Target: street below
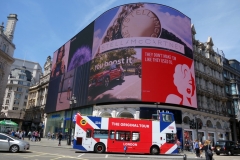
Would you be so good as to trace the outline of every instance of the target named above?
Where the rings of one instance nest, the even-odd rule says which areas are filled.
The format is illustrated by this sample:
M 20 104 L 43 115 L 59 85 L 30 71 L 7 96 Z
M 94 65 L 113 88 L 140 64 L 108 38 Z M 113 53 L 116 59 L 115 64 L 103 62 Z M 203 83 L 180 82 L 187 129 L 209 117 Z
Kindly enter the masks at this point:
M 121 154 L 109 153 L 101 154 L 85 152 L 81 152 L 81 151 L 70 148 L 70 146 L 65 145 L 57 147 L 57 142 L 55 139 L 54 141 L 50 140 L 51 144 L 51 145 L 47 146 L 45 142 L 45 144 L 40 142 L 30 142 L 32 143 L 31 147 L 29 151 L 16 153 L 4 152 L 0 152 L 1 157 L 0 158 L 2 160 L 35 160 L 68 160 L 70 159 L 75 160 L 79 159 L 80 160 L 103 160 L 110 159 L 119 160 L 132 159 L 139 160 L 137 159 L 145 160 L 154 159 L 171 160 L 175 160 L 177 159 L 182 160 L 183 158 L 183 154 L 179 155 L 152 155 L 130 154 Z M 239 160 L 240 156 L 238 155 L 233 156 L 219 155 L 221 156 L 214 155 L 214 159 L 217 160 L 224 160 L 228 159 L 235 160 Z M 195 158 L 195 154 L 188 152 L 186 152 L 187 160 L 200 159 L 205 159 L 205 157 L 201 158 Z M 56 144 L 56 146 L 52 145 Z M 63 142 L 66 143 L 66 141 Z

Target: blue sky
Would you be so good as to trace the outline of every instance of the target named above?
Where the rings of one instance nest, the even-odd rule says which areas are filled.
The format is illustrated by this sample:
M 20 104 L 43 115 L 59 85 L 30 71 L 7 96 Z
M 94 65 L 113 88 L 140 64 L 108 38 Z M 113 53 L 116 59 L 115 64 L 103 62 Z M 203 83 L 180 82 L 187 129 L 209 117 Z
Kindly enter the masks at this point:
M 3 22 L 6 27 L 7 17 L 10 13 L 18 14 L 18 20 L 13 41 L 16 46 L 14 57 L 31 61 L 38 62 L 43 67 L 48 55 L 52 56 L 55 51 L 90 23 L 107 10 L 122 4 L 137 2 L 148 2 L 162 4 L 175 8 L 190 18 L 195 27 L 197 33 L 195 38 L 202 42 L 206 42 L 209 36 L 213 39 L 214 46 L 218 48 L 224 52 L 226 58 L 240 60 L 240 0 L 219 0 L 215 1 L 203 0 L 199 1 L 195 0 L 144 0 L 100 0 L 39 0 L 8 0 L 6 1 L 2 0 L 0 3 L 0 22 Z

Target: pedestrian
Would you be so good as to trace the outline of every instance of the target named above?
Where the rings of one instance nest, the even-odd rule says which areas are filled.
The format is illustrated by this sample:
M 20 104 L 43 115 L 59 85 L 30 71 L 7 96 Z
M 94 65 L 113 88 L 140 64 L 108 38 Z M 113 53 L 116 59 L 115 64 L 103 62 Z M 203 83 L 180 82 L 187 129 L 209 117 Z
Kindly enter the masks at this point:
M 39 130 L 38 137 L 39 143 L 41 140 L 41 132 Z
M 30 130 L 28 133 L 28 139 L 30 140 L 32 133 Z
M 31 137 L 32 137 L 31 141 L 35 141 L 35 131 L 33 131 Z
M 52 140 L 54 140 L 54 131 L 52 134 Z
M 61 146 L 62 134 L 63 133 L 59 133 L 58 136 L 59 143 L 58 146 Z
M 204 147 L 202 148 L 204 148 L 206 160 L 212 160 L 213 158 L 212 159 L 213 156 L 209 154 L 209 151 L 212 152 L 211 141 L 210 140 L 206 140 L 204 144 Z
M 51 132 L 49 131 L 47 135 L 48 139 L 48 141 L 51 137 Z
M 177 145 L 178 153 L 182 152 L 181 151 L 181 143 L 178 138 L 176 143 Z
M 185 150 L 188 151 L 189 151 L 189 142 L 187 138 L 185 141 L 184 147 L 185 145 Z
M 21 139 L 23 138 L 23 132 L 21 131 L 19 131 L 19 132 L 18 136 L 19 134 L 18 138 Z
M 196 158 L 200 157 L 200 151 L 199 146 L 199 142 L 196 138 L 194 145 L 196 156 Z
M 22 139 L 24 140 L 26 132 L 23 130 L 22 133 Z
M 35 142 L 38 141 L 38 131 L 35 131 L 35 136 L 34 134 L 35 140 Z
M 201 159 L 202 158 L 203 146 L 201 142 L 199 142 L 200 155 Z

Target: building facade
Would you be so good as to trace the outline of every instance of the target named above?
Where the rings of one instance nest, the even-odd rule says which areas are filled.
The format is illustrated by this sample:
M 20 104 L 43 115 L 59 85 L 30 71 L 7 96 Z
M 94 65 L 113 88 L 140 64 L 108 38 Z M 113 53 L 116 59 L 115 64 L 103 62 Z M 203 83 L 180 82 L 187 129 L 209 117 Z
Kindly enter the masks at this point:
M 44 65 L 44 72 L 42 76 L 41 74 L 39 81 L 34 85 L 29 88 L 29 94 L 28 96 L 26 109 L 25 113 L 25 117 L 23 123 L 22 128 L 27 131 L 32 130 L 36 130 L 40 131 L 41 134 L 45 134 L 45 130 L 44 129 L 46 124 L 45 120 L 46 116 L 44 113 L 46 101 L 48 90 L 48 86 L 51 72 L 52 62 L 51 58 L 52 57 L 48 56 L 46 61 Z
M 239 124 L 240 116 L 240 91 L 240 64 L 237 60 L 233 59 L 229 60 L 225 58 L 223 62 L 223 75 L 225 83 L 225 90 L 227 97 L 227 103 L 228 113 L 231 115 L 230 120 L 230 127 L 233 132 L 232 139 L 239 142 L 240 140 L 240 122 Z
M 1 118 L 2 119 L 10 119 L 15 122 L 19 124 L 19 128 L 21 128 L 22 121 L 24 117 L 27 104 L 28 94 L 30 85 L 31 86 L 33 86 L 42 74 L 42 69 L 39 63 L 24 60 L 18 59 L 16 59 L 11 67 L 11 71 L 8 77 L 7 85 L 5 91 L 5 95 L 3 101 L 2 109 L 1 112 L 4 113 Z
M 13 42 L 13 38 L 17 21 L 18 21 L 17 16 L 16 14 L 9 14 L 6 28 L 4 31 L 4 26 L 3 22 L 0 26 L 0 111 L 2 108 L 2 104 L 8 77 L 10 72 L 11 65 L 12 65 L 14 61 L 13 56 L 15 48 L 16 48 L 14 43 Z

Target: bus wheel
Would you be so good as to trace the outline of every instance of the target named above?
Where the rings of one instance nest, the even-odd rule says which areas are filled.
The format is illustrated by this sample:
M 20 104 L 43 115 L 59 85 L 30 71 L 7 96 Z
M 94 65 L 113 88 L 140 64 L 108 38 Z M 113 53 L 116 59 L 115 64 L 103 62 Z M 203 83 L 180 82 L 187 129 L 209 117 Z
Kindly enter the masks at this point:
M 104 153 L 105 151 L 105 145 L 102 143 L 97 143 L 95 146 L 95 152 L 98 153 Z
M 159 148 L 156 146 L 152 146 L 151 149 L 150 153 L 153 155 L 158 155 L 159 153 Z

